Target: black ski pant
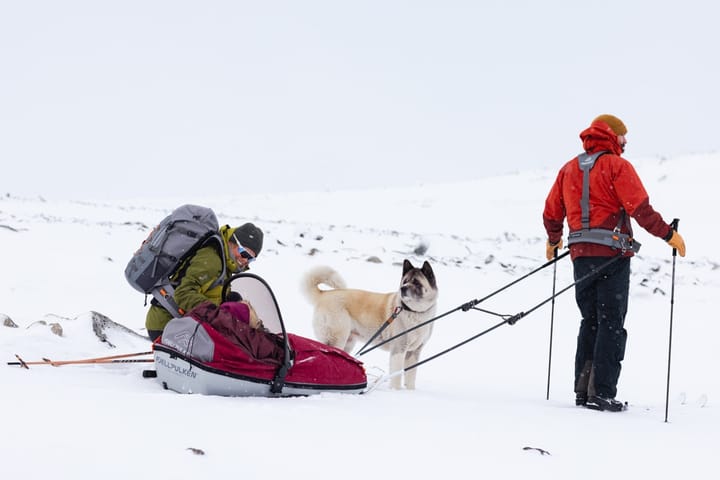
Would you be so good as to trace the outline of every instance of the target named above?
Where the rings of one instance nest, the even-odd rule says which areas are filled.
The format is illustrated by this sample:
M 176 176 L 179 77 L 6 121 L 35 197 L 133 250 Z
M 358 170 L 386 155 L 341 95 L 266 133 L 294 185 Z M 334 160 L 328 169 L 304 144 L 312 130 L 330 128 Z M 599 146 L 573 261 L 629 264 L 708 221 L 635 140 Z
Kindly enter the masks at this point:
M 628 306 L 630 267 L 630 256 L 617 259 L 594 275 L 576 285 L 575 290 L 576 301 L 582 316 L 577 341 L 575 364 L 575 393 L 581 395 L 599 395 L 610 398 L 615 398 L 617 391 L 617 384 L 621 369 L 621 362 L 624 357 L 627 335 L 624 324 Z M 595 271 L 609 261 L 612 257 L 578 257 L 573 261 L 575 281 Z

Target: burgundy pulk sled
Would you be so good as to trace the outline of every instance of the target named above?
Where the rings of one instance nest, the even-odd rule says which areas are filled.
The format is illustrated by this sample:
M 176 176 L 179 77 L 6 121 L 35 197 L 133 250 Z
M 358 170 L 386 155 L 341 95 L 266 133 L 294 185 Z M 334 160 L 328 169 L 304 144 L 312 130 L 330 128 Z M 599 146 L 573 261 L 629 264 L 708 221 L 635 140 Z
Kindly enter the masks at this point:
M 306 395 L 328 392 L 361 393 L 367 387 L 367 379 L 362 363 L 343 351 L 303 337 L 286 333 L 280 312 L 273 293 L 265 281 L 256 275 L 243 273 L 233 276 L 224 287 L 223 300 L 232 292 L 237 292 L 253 306 L 267 331 L 246 329 L 238 335 L 221 333 L 193 310 L 189 315 L 171 320 L 154 347 L 154 360 L 158 379 L 165 388 L 181 393 L 193 393 L 228 396 L 264 396 L 268 397 Z M 209 310 L 218 308 L 210 305 Z

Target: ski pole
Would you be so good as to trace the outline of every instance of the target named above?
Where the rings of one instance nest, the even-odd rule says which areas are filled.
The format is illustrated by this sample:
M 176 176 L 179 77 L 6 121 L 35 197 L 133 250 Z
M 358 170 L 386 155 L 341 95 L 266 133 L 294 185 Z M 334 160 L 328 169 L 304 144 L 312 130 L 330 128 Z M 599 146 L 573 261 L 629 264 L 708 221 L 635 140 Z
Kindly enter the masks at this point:
M 668 352 L 667 384 L 666 389 L 665 416 L 665 424 L 668 420 L 669 400 L 670 381 L 671 363 L 672 341 L 673 324 L 674 302 L 675 280 L 675 273 L 677 249 L 673 247 L 672 252 L 672 266 L 671 287 L 670 310 L 669 335 Z M 675 217 L 670 226 L 677 232 L 679 224 L 679 219 Z
M 550 327 L 549 343 L 548 366 L 547 384 L 546 393 L 546 400 L 549 400 L 550 383 L 551 375 L 552 348 L 553 340 L 554 316 L 555 307 L 556 287 L 557 261 L 553 266 L 553 275 L 552 298 L 551 308 Z M 557 260 L 557 247 L 554 250 L 554 256 Z
M 569 250 L 528 273 L 480 299 L 475 299 L 439 315 L 429 319 L 405 330 L 367 349 L 359 351 L 358 355 L 363 355 L 373 350 L 413 331 L 460 310 L 466 312 L 472 309 L 477 305 L 494 296 L 552 264 L 556 262 L 569 254 Z

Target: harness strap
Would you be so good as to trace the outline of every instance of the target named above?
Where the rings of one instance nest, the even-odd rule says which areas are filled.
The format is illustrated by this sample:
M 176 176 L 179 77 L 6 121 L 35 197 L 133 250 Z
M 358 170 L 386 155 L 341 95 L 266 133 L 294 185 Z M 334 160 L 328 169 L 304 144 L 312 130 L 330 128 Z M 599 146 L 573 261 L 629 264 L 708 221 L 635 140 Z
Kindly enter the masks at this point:
M 597 160 L 600 156 L 608 152 L 602 151 L 591 154 L 583 152 L 578 157 L 578 164 L 583 173 L 583 182 L 581 200 L 581 230 L 570 232 L 568 239 L 568 245 L 582 242 L 599 244 L 619 249 L 624 253 L 629 250 L 637 253 L 642 245 L 632 238 L 632 227 L 628 216 L 623 208 L 621 208 L 618 222 L 614 230 L 596 228 L 590 228 L 590 182 L 589 175 Z M 628 234 L 621 233 L 621 229 L 624 224 L 628 227 Z
M 583 182 L 581 202 L 581 221 L 583 229 L 590 229 L 589 196 L 589 174 L 596 161 L 602 154 L 607 153 L 606 151 L 602 151 L 591 154 L 588 154 L 584 152 L 578 156 L 578 161 L 580 169 L 583 171 Z

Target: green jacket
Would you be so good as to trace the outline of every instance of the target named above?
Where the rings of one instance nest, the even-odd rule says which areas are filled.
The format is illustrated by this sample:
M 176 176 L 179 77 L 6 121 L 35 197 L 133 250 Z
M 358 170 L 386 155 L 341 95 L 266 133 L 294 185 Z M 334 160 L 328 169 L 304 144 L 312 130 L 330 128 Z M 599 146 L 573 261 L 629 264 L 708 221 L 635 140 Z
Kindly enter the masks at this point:
M 222 284 L 211 288 L 213 284 L 220 276 L 223 269 L 222 260 L 215 246 L 210 245 L 199 249 L 178 271 L 182 273 L 179 283 L 175 288 L 174 298 L 179 307 L 186 312 L 203 302 L 208 300 L 216 305 L 220 305 L 222 294 Z M 172 319 L 172 315 L 162 307 L 154 305 L 148 310 L 146 318 L 146 330 L 162 331 L 168 322 Z M 226 225 L 220 229 L 227 266 L 225 278 L 221 279 L 223 282 L 239 269 L 229 252 L 227 241 L 235 230 Z M 176 274 L 170 281 L 177 281 Z

